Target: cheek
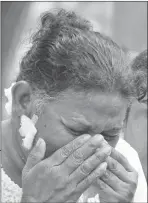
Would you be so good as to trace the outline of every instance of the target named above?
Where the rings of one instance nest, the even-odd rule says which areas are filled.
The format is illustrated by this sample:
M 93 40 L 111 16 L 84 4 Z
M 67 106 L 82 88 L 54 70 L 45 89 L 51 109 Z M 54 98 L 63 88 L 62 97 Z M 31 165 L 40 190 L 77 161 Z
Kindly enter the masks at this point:
M 44 124 L 40 122 L 40 123 L 37 128 L 38 128 L 37 138 L 38 137 L 39 137 L 43 138 L 46 143 L 46 153 L 45 158 L 49 157 L 50 155 L 63 146 L 67 144 L 75 138 L 67 132 L 66 131 L 63 126 L 58 123 L 52 122 L 49 123 L 51 124 L 44 123 Z

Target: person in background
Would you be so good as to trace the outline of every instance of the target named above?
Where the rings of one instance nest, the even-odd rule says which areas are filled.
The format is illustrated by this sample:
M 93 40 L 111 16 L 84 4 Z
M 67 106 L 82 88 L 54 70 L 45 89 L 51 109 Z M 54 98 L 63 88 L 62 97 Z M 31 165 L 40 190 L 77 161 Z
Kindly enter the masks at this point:
M 145 175 L 147 178 L 147 66 L 147 50 L 145 50 L 139 54 L 132 62 L 132 68 L 136 76 L 138 75 L 137 79 L 135 82 L 135 86 L 137 86 L 137 96 L 138 94 L 137 100 L 134 101 L 131 106 L 129 110 L 126 129 L 125 130 L 125 140 L 129 143 L 130 143 L 133 148 L 138 152 L 140 159 L 141 160 Z
M 147 194 L 147 187 L 137 152 L 126 142 L 120 138 L 120 133 L 122 129 L 127 109 L 131 101 L 137 97 L 137 89 L 132 68 L 127 66 L 125 55 L 120 47 L 109 38 L 99 33 L 94 32 L 90 23 L 86 20 L 78 16 L 73 12 L 67 12 L 63 9 L 56 13 L 47 12 L 41 19 L 41 27 L 34 36 L 32 40 L 32 46 L 22 59 L 20 66 L 20 71 L 16 79 L 10 92 L 6 92 L 9 96 L 10 101 L 7 107 L 10 113 L 10 119 L 2 123 L 3 137 L 2 162 L 5 173 L 18 185 L 22 188 L 21 202 L 75 202 L 79 201 L 84 202 L 90 201 L 97 202 L 147 202 L 146 198 Z

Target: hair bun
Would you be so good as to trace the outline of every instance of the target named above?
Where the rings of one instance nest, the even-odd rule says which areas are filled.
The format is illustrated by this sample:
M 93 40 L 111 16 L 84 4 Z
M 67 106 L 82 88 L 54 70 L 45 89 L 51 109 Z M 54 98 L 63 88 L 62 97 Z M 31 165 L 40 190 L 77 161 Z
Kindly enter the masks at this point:
M 32 37 L 32 42 L 34 43 L 38 41 L 40 39 L 44 40 L 44 36 L 49 41 L 51 41 L 57 37 L 60 33 L 62 31 L 63 33 L 67 32 L 71 33 L 71 28 L 75 28 L 81 30 L 87 31 L 92 30 L 92 26 L 90 22 L 84 19 L 77 15 L 73 12 L 68 12 L 63 9 L 59 10 L 55 10 L 54 12 L 45 12 L 41 17 L 41 27 Z
M 90 22 L 80 17 L 73 12 L 68 12 L 63 9 L 60 10 L 55 12 L 48 12 L 44 13 L 44 14 L 41 19 L 42 27 L 46 29 L 46 28 L 50 29 L 55 28 L 59 29 L 58 28 L 67 26 L 80 29 L 83 30 L 90 30 L 92 27 Z

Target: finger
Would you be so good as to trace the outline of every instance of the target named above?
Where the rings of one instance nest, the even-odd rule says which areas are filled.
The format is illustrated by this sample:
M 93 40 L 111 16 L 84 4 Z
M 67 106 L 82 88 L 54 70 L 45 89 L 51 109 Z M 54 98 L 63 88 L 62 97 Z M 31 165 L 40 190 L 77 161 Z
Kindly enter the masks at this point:
M 105 141 L 102 135 L 96 135 L 90 139 L 83 145 L 72 153 L 65 161 L 62 166 L 67 173 L 70 174 L 84 162 L 84 160 L 91 156 L 96 150 L 97 148 L 101 146 L 104 141 L 105 143 Z
M 111 172 L 112 171 L 107 170 L 106 171 L 102 177 L 100 179 L 104 181 L 104 183 L 105 183 L 113 189 L 114 191 L 119 192 L 120 192 L 120 191 L 122 187 L 122 192 L 124 189 L 127 190 L 127 184 L 121 180 L 115 175 Z
M 52 159 L 55 164 L 60 164 L 67 159 L 68 156 L 69 158 L 70 154 L 71 154 L 77 149 L 80 147 L 91 138 L 91 136 L 87 134 L 83 135 L 82 135 L 72 141 L 55 152 L 50 159 Z
M 114 149 L 113 148 L 111 155 L 111 157 L 118 161 L 125 169 L 125 170 L 129 172 L 128 174 L 128 178 L 132 181 L 137 182 L 138 178 L 138 174 L 136 170 L 131 166 L 126 157 L 124 157 L 121 153 Z
M 97 178 L 96 185 L 96 186 L 98 189 L 98 193 L 100 198 L 100 202 L 113 202 L 113 203 L 117 202 L 117 197 L 119 196 L 117 192 L 115 192 L 112 188 L 99 178 Z
M 131 185 L 128 184 L 121 180 L 116 176 L 108 170 L 106 170 L 106 171 L 102 177 L 99 179 L 101 180 L 107 185 L 115 191 L 120 197 L 120 194 L 122 198 L 123 195 L 131 199 L 133 198 L 136 188 L 136 187 L 135 183 L 131 188 Z
M 107 160 L 108 166 L 108 170 L 109 170 L 121 180 L 126 181 L 124 182 L 128 182 L 129 176 L 128 178 L 128 173 L 122 165 L 116 160 L 111 157 L 108 157 Z
M 111 157 L 118 161 L 127 171 L 132 172 L 136 170 L 130 165 L 130 164 L 126 158 L 119 152 L 117 150 L 113 149 L 111 155 Z
M 106 162 L 102 162 L 104 163 L 101 163 L 99 167 L 96 168 L 98 169 L 96 169 L 91 173 L 83 180 L 79 183 L 77 185 L 77 190 L 80 191 L 84 192 L 88 187 L 89 189 L 89 187 L 96 179 L 97 178 L 102 176 L 105 172 L 107 167 L 107 163 Z
M 45 153 L 46 149 L 46 144 L 44 140 L 40 138 L 39 139 L 36 144 L 35 146 L 30 153 L 27 160 L 25 167 L 26 170 L 29 171 L 31 169 L 44 158 Z
M 130 172 L 126 171 L 126 169 L 117 161 L 111 157 L 108 157 L 106 161 L 107 161 L 108 165 L 108 170 L 109 170 L 121 180 L 128 183 L 132 183 L 134 180 L 137 181 L 136 172 Z
M 110 155 L 111 151 L 111 147 L 109 145 L 104 148 L 99 149 L 101 150 L 97 150 L 95 154 L 90 157 L 85 161 L 70 175 L 70 179 L 78 184 L 80 182 L 85 178 L 94 170 L 102 163 L 105 162 L 106 158 Z

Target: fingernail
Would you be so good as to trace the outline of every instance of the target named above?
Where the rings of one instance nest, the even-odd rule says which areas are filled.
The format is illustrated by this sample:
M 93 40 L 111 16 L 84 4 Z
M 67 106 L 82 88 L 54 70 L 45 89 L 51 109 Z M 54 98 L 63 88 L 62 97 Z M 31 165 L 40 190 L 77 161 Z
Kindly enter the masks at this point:
M 112 148 L 111 147 L 107 147 L 105 151 L 103 152 L 106 153 L 109 157 L 112 151 Z
M 43 140 L 40 138 L 39 138 L 36 144 L 37 147 L 41 146 L 39 145 L 42 144 Z

